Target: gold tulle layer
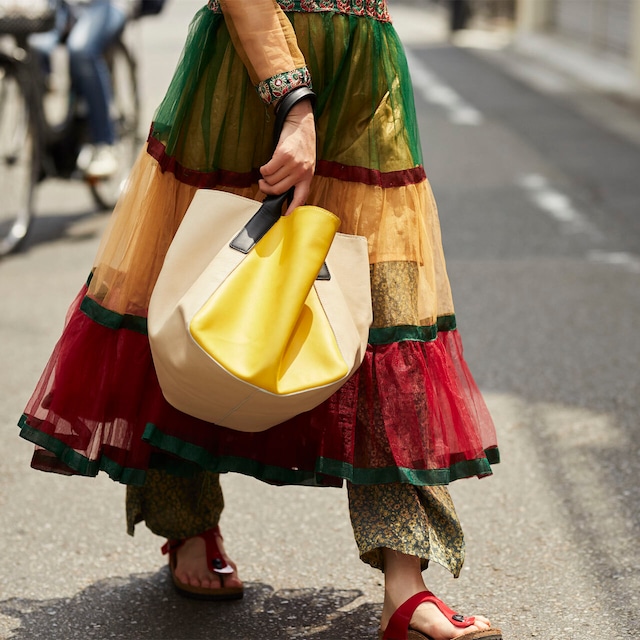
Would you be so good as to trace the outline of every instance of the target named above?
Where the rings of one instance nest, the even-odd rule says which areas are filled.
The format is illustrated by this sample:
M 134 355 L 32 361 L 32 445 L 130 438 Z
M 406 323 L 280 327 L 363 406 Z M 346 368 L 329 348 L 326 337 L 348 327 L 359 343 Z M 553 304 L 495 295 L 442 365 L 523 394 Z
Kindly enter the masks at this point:
M 433 325 L 438 316 L 453 314 L 453 307 L 441 244 L 437 210 L 428 182 L 393 188 L 385 188 L 321 177 L 315 177 L 308 202 L 335 212 L 341 220 L 340 232 L 362 235 L 368 239 L 374 306 L 374 328 L 404 325 Z M 143 149 L 132 171 L 96 257 L 89 295 L 105 307 L 118 313 L 145 316 L 150 296 L 163 262 L 164 256 L 196 190 L 193 186 L 182 183 L 170 172 L 162 172 L 154 159 Z M 256 186 L 243 189 L 226 189 L 242 196 L 261 199 L 261 195 Z

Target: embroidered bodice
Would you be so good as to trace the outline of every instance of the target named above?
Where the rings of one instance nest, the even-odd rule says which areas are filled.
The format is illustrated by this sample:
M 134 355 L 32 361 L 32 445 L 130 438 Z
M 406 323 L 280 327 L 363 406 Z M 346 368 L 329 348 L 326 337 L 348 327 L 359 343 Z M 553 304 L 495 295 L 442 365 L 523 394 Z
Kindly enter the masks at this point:
M 386 0 L 277 0 L 279 5 L 283 11 L 292 12 L 332 12 L 371 18 L 385 22 L 390 22 L 391 20 L 388 12 Z M 217 13 L 221 12 L 220 4 L 219 0 L 209 0 L 208 7 L 213 11 Z

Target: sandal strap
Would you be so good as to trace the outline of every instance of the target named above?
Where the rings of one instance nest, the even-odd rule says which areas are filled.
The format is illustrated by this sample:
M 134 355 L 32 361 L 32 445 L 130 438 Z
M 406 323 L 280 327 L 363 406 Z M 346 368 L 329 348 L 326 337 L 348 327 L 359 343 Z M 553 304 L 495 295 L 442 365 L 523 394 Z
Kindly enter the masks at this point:
M 476 618 L 472 617 L 465 617 L 455 612 L 438 598 L 431 591 L 422 591 L 409 598 L 396 610 L 390 619 L 383 636 L 383 640 L 407 640 L 410 623 L 411 618 L 419 605 L 426 602 L 431 602 L 436 605 L 439 609 L 453 625 L 459 628 L 466 628 L 474 624 Z
M 225 575 L 233 573 L 234 569 L 229 565 L 223 556 L 218 545 L 217 540 L 219 537 L 222 541 L 222 536 L 218 525 L 214 528 L 206 531 L 199 535 L 205 542 L 207 559 L 209 564 L 209 568 L 214 572 L 221 575 Z
M 215 527 L 193 537 L 200 537 L 204 540 L 208 565 L 209 569 L 214 572 L 221 575 L 225 575 L 233 573 L 234 569 L 227 563 L 221 552 L 216 539 L 223 539 L 218 525 Z M 160 548 L 163 555 L 176 551 L 184 544 L 185 539 L 180 540 L 167 540 L 165 544 Z
M 163 555 L 165 555 L 178 549 L 184 544 L 185 540 L 167 540 L 163 546 L 161 547 L 161 551 Z

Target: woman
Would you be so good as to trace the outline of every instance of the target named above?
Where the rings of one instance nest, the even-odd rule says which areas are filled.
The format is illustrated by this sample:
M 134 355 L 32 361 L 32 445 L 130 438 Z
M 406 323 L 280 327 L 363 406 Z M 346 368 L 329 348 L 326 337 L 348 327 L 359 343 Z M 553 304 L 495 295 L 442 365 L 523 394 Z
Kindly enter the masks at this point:
M 461 528 L 445 484 L 457 478 L 488 475 L 498 455 L 493 424 L 463 358 L 444 261 L 436 207 L 422 165 L 410 79 L 402 49 L 383 0 L 213 0 L 195 16 L 180 63 L 100 247 L 90 278 L 71 308 L 65 330 L 21 421 L 22 435 L 41 446 L 32 463 L 38 468 L 91 475 L 102 469 L 121 482 L 143 486 L 129 492 L 130 526 L 143 518 L 154 531 L 163 531 L 167 521 L 180 523 L 181 504 L 198 494 L 186 529 L 167 534 L 174 582 L 185 592 L 240 588 L 237 576 L 226 564 L 217 525 L 221 504 L 217 472 L 237 471 L 277 484 L 340 485 L 347 480 L 352 523 L 362 559 L 386 573 L 381 638 L 416 638 L 502 638 L 486 619 L 460 617 L 427 592 L 421 573 L 431 559 L 458 575 L 465 555 Z M 306 202 L 324 207 L 341 217 L 341 231 L 368 238 L 374 315 L 368 351 L 360 369 L 338 393 L 315 409 L 259 434 L 240 433 L 201 422 L 175 410 L 161 397 L 145 334 L 148 300 L 168 246 L 197 188 L 221 189 L 256 198 L 290 189 L 295 189 L 291 208 Z M 298 103 L 287 118 L 275 153 L 270 152 L 274 109 L 283 95 L 312 85 L 317 96 L 315 110 L 307 99 Z M 209 543 L 208 561 L 215 555 L 221 579 L 193 568 Z

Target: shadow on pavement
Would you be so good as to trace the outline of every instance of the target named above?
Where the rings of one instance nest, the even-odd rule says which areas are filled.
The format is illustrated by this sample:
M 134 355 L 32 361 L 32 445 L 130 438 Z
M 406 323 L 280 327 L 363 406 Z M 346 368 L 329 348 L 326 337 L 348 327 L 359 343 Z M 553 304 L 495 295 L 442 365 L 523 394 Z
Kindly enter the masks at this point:
M 33 220 L 26 239 L 16 253 L 27 253 L 38 245 L 64 240 L 68 242 L 78 242 L 93 239 L 98 233 L 102 233 L 101 220 L 103 216 L 94 208 L 74 213 L 68 213 L 36 215 Z
M 0 601 L 0 613 L 13 621 L 13 629 L 6 639 L 11 640 L 41 639 L 56 640 L 126 639 L 181 640 L 274 640 L 282 638 L 302 638 L 312 640 L 363 639 L 376 637 L 380 606 L 369 602 L 355 603 L 362 594 L 359 590 L 310 589 L 275 590 L 267 584 L 246 583 L 244 600 L 222 603 L 202 602 L 181 597 L 172 588 L 166 567 L 154 573 L 109 578 L 93 584 L 73 597 L 44 600 L 16 598 Z

